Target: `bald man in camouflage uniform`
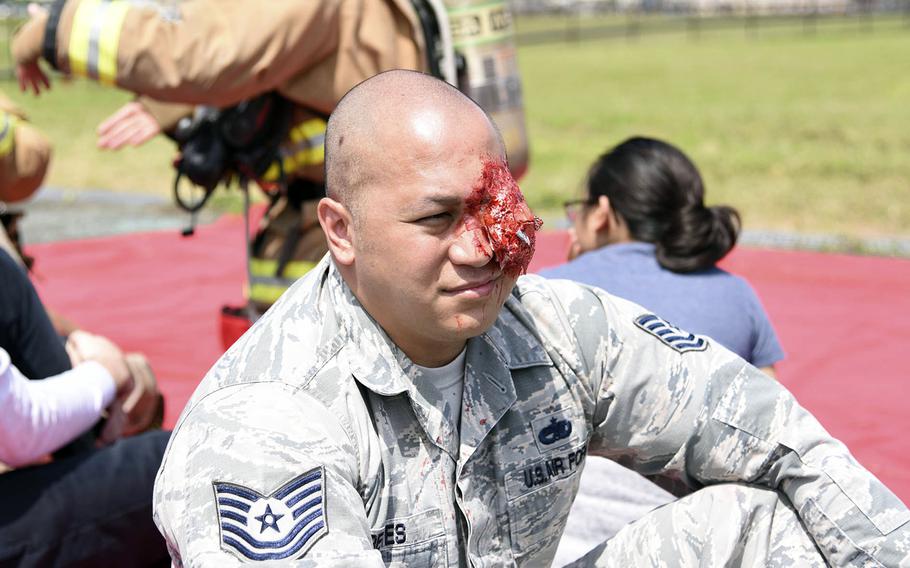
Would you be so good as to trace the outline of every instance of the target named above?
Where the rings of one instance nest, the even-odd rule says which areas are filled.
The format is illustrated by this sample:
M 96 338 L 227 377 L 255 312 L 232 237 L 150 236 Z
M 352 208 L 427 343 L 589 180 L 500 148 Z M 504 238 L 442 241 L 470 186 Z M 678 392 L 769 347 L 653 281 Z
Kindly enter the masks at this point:
M 910 564 L 910 511 L 779 385 L 710 339 L 681 332 L 638 306 L 580 284 L 518 275 L 494 243 L 498 227 L 478 219 L 474 196 L 495 197 L 486 175 L 504 158 L 500 138 L 483 112 L 451 87 L 418 73 L 398 71 L 379 75 L 351 91 L 330 119 L 326 145 L 328 192 L 318 211 L 332 253 L 291 289 L 210 371 L 188 404 L 174 432 L 155 486 L 155 516 L 177 566 L 227 566 L 252 561 L 307 566 L 547 566 L 555 553 L 587 454 L 606 456 L 691 494 L 644 517 L 583 559 L 581 565 L 618 566 L 897 566 Z M 457 412 L 424 377 L 463 358 Z M 514 218 L 530 248 L 536 227 L 522 202 L 515 202 Z

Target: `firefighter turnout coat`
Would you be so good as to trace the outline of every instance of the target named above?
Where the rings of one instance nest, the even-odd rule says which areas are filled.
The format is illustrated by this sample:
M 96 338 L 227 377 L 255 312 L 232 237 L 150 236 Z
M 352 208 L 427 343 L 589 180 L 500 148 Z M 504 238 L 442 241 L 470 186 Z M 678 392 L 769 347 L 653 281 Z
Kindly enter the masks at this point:
M 290 130 L 279 150 L 280 157 L 262 176 L 266 183 L 297 178 L 309 181 L 322 191 L 325 121 L 342 96 L 357 83 L 380 72 L 394 68 L 427 70 L 423 35 L 417 15 L 408 0 L 323 0 L 315 3 L 298 0 L 270 0 L 265 4 L 240 0 L 191 0 L 179 3 L 132 2 L 128 0 L 57 0 L 47 13 L 34 17 L 21 28 L 13 43 L 13 57 L 19 65 L 42 57 L 58 70 L 71 75 L 86 77 L 135 92 L 165 131 L 193 110 L 191 105 L 227 107 L 269 91 L 276 91 L 296 104 Z M 327 251 L 309 194 L 302 199 L 279 199 L 264 218 L 251 254 L 249 299 L 262 311 L 276 299 L 295 278 L 307 272 Z

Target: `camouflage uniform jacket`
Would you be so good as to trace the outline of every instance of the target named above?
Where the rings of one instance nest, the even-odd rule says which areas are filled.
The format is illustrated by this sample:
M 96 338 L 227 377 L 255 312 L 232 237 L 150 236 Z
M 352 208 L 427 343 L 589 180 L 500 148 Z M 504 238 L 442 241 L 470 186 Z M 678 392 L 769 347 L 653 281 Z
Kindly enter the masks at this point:
M 544 566 L 550 564 L 576 491 L 586 452 L 613 458 L 640 471 L 691 487 L 740 480 L 777 489 L 789 498 L 824 555 L 833 565 L 894 566 L 910 561 L 910 512 L 895 496 L 862 467 L 780 385 L 708 339 L 684 334 L 632 304 L 576 283 L 522 276 L 491 330 L 468 342 L 460 436 L 408 379 L 409 362 L 359 304 L 328 259 L 295 284 L 269 312 L 215 364 L 190 400 L 173 434 L 155 486 L 154 515 L 178 566 L 227 565 L 250 559 L 305 565 L 376 566 L 400 562 L 408 566 Z

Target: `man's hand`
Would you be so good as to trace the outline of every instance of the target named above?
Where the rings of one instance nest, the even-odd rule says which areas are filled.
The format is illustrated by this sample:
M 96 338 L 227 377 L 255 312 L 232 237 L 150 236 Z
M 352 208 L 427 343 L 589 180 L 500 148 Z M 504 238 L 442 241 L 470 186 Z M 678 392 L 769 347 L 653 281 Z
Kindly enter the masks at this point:
M 97 130 L 98 139 L 97 143 L 98 147 L 112 150 L 116 150 L 126 145 L 137 146 L 143 144 L 161 132 L 161 128 L 152 114 L 139 102 L 134 101 L 126 104 L 100 124 Z
M 66 350 L 74 367 L 84 361 L 96 361 L 106 368 L 114 380 L 118 400 L 130 394 L 134 387 L 134 381 L 124 356 L 120 349 L 108 339 L 78 329 L 69 335 L 66 345 Z

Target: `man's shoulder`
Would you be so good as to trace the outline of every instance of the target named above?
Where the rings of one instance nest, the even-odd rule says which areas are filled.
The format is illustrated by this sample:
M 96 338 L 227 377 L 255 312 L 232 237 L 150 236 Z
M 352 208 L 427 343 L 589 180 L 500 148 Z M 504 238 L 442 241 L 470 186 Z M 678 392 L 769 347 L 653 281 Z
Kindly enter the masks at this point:
M 214 392 L 231 387 L 255 389 L 256 384 L 280 383 L 292 391 L 307 388 L 319 375 L 329 375 L 331 379 L 337 379 L 337 366 L 332 361 L 348 339 L 349 331 L 335 312 L 324 286 L 320 285 L 321 276 L 318 266 L 307 276 L 298 281 L 233 345 L 223 354 L 203 378 L 188 404 L 187 409 Z
M 527 275 L 520 278 L 506 309 L 517 314 L 524 313 L 534 327 L 544 335 L 571 334 L 586 342 L 585 338 L 605 335 L 618 328 L 630 325 L 638 318 L 652 312 L 638 304 L 614 295 L 600 288 L 570 280 L 544 278 L 536 275 Z
M 504 316 L 499 319 L 507 318 L 516 320 L 542 338 L 559 343 L 567 336 L 575 335 L 580 328 L 593 331 L 605 328 L 607 323 L 604 301 L 609 302 L 614 298 L 602 290 L 570 280 L 550 279 L 535 275 L 528 275 L 520 277 L 511 297 L 506 303 Z
M 599 295 L 608 295 L 607 293 L 595 287 L 575 281 L 561 278 L 552 278 L 531 274 L 519 277 L 512 296 L 526 309 L 532 312 L 549 311 L 543 306 L 550 305 L 559 306 L 564 310 L 571 311 L 584 308 L 590 304 L 600 303 Z

